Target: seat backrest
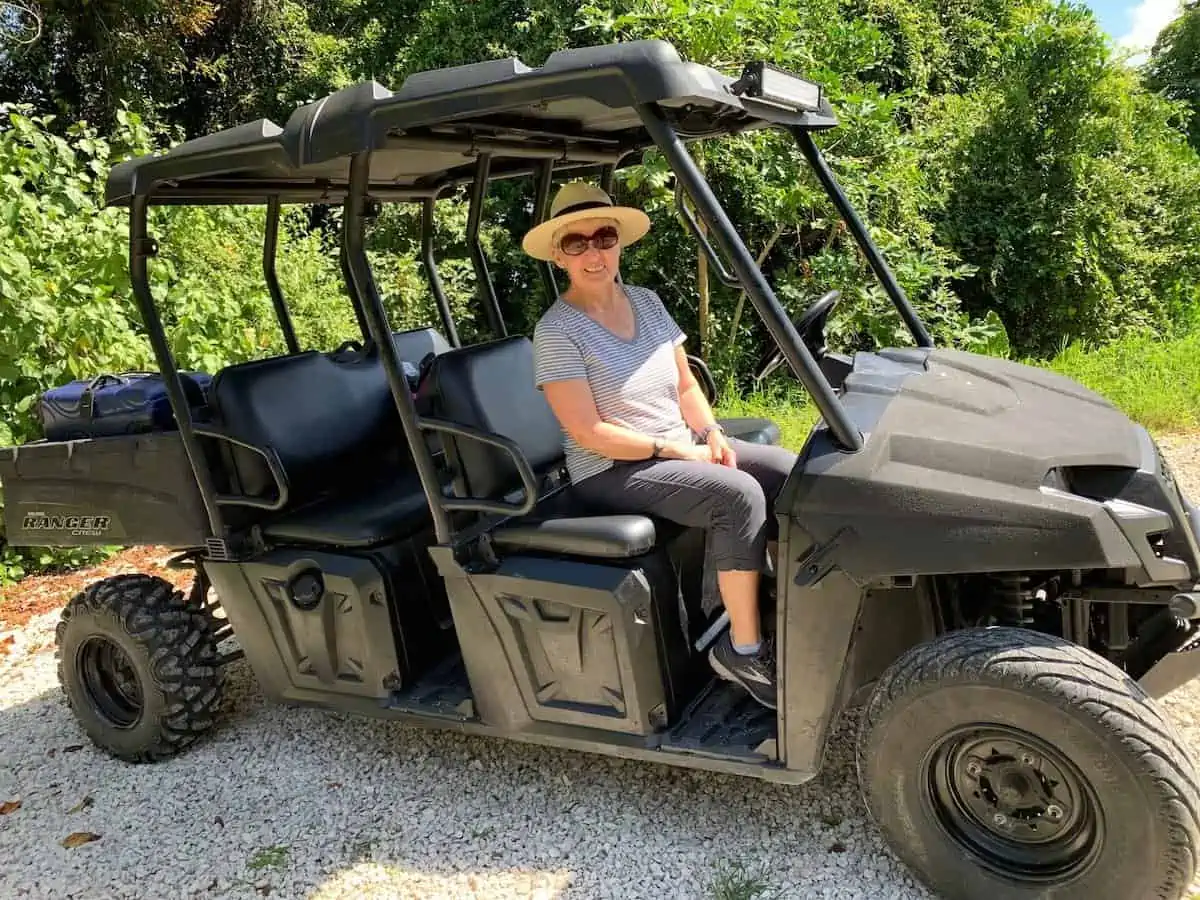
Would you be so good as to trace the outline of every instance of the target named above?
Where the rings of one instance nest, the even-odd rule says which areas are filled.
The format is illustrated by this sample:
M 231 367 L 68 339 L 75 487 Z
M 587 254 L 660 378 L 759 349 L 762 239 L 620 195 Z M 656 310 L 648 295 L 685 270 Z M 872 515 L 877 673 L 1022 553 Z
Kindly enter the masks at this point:
M 439 332 L 431 328 L 422 328 L 393 333 L 393 341 L 400 358 L 415 365 L 419 365 L 424 358 L 431 353 L 440 355 L 452 349 L 446 338 Z
M 337 362 L 316 350 L 303 353 L 240 364 L 221 371 L 213 381 L 212 394 L 216 419 L 233 437 L 259 447 L 274 449 L 288 477 L 292 504 L 302 502 L 329 488 L 357 476 L 364 465 L 376 465 L 370 456 L 379 451 L 373 439 L 381 430 L 391 399 L 379 362 L 367 358 L 350 362 Z M 273 481 L 263 459 L 253 452 L 236 447 L 230 452 L 241 492 L 258 497 L 273 495 Z
M 561 464 L 563 457 L 563 432 L 547 401 L 535 385 L 533 347 L 528 337 L 515 336 L 473 346 L 451 350 L 435 358 L 426 379 L 431 415 L 509 438 L 517 443 L 537 476 Z M 458 469 L 468 495 L 495 500 L 520 487 L 520 477 L 510 456 L 500 449 L 472 440 L 445 435 L 441 437 L 451 463 Z
M 379 355 L 358 353 L 330 354 L 309 352 L 249 362 L 229 367 L 214 377 L 211 393 L 216 422 L 236 438 L 262 448 L 272 448 L 278 455 L 289 480 L 290 507 L 330 490 L 364 484 L 386 471 L 410 467 L 412 460 Z M 229 453 L 241 492 L 257 497 L 274 495 L 273 481 L 263 458 L 251 451 L 235 447 Z M 441 335 L 429 328 L 394 335 L 401 359 L 416 366 L 424 354 L 444 352 L 449 346 Z

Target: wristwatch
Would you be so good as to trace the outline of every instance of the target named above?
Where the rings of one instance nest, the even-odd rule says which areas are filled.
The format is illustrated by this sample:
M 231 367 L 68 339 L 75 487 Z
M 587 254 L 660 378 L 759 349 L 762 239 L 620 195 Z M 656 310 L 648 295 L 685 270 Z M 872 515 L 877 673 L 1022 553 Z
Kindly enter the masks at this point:
M 720 423 L 714 423 L 704 427 L 700 432 L 700 436 L 703 441 L 707 441 L 710 434 L 714 431 L 719 431 L 724 434 L 725 430 Z
M 660 458 L 663 449 L 666 443 L 660 438 L 654 438 L 653 447 L 651 458 Z

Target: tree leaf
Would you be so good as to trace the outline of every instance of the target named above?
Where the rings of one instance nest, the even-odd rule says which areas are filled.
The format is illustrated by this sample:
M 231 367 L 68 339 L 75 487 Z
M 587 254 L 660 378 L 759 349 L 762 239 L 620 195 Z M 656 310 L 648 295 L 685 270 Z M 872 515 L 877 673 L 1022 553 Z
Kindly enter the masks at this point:
M 74 832 L 62 841 L 62 846 L 67 849 L 73 849 L 88 843 L 99 840 L 101 836 L 97 834 L 89 832 Z
M 9 815 L 15 812 L 21 808 L 22 804 L 22 800 L 13 800 L 0 803 L 0 815 Z

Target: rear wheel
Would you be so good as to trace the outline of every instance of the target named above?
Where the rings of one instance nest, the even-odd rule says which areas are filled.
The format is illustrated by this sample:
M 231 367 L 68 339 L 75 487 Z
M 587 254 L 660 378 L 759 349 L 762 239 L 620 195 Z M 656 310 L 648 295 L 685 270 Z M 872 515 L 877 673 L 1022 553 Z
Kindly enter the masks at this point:
M 990 628 L 954 632 L 910 650 L 885 672 L 864 711 L 858 746 L 859 777 L 867 807 L 893 850 L 939 895 L 949 898 L 1085 898 L 1089 900 L 1171 900 L 1184 896 L 1195 875 L 1200 841 L 1200 796 L 1192 761 L 1151 699 L 1126 675 L 1102 658 L 1063 639 L 1022 629 Z
M 135 762 L 155 761 L 181 752 L 212 726 L 221 697 L 221 674 L 216 655 L 216 622 L 209 610 L 190 601 L 165 579 L 140 574 L 115 576 L 98 581 L 73 598 L 62 612 L 56 635 L 59 683 L 76 718 L 94 743 L 116 757 Z

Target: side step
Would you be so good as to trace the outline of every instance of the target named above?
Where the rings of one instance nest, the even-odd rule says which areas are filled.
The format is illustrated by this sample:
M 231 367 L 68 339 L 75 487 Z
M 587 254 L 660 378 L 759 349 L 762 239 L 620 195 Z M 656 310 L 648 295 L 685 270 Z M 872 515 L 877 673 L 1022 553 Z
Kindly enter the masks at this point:
M 679 724 L 664 735 L 660 747 L 663 752 L 690 754 L 749 763 L 773 762 L 776 758 L 777 718 L 775 712 L 762 706 L 751 698 L 743 688 L 714 677 L 685 711 Z
M 468 677 L 461 655 L 456 652 L 433 668 L 419 681 L 405 689 L 392 692 L 385 708 L 441 718 L 456 722 L 471 721 L 476 717 Z

